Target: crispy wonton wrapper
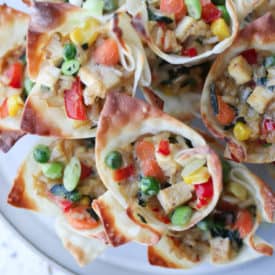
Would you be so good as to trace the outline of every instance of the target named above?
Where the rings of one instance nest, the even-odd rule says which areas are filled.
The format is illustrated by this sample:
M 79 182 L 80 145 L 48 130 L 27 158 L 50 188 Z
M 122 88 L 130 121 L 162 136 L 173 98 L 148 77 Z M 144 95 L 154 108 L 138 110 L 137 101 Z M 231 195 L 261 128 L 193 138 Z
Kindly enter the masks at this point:
M 5 61 L 7 57 L 12 51 L 16 51 L 20 48 L 25 47 L 26 42 L 25 38 L 27 33 L 27 29 L 29 20 L 29 16 L 19 11 L 13 9 L 5 5 L 0 5 L 0 38 L 2 42 L 0 46 L 0 74 L 3 74 L 4 67 Z M 20 129 L 20 118 L 16 117 L 9 117 L 0 119 L 0 148 L 3 152 L 7 152 L 14 144 L 18 139 L 25 134 Z M 1 91 L 2 95 L 6 91 Z M 5 89 L 3 86 L 1 89 Z
M 210 98 L 210 84 L 214 82 L 226 69 L 231 59 L 247 49 L 254 48 L 260 50 L 264 50 L 274 52 L 275 38 L 275 20 L 270 12 L 264 16 L 256 20 L 241 31 L 232 46 L 217 58 L 212 67 L 206 80 L 201 99 L 201 114 L 204 122 L 209 131 L 217 137 L 224 139 L 227 143 L 224 155 L 227 158 L 236 160 L 241 162 L 260 163 L 268 163 L 275 160 L 275 143 L 268 147 L 264 147 L 261 143 L 254 143 L 248 146 L 245 142 L 238 141 L 234 136 L 232 131 L 229 132 L 224 130 L 222 126 L 217 121 L 212 108 Z
M 106 168 L 104 161 L 105 157 L 109 152 L 122 148 L 135 141 L 139 138 L 147 134 L 156 134 L 165 131 L 184 137 L 190 140 L 195 148 L 187 149 L 179 153 L 179 158 L 183 159 L 193 154 L 201 154 L 206 156 L 208 168 L 213 180 L 214 192 L 213 200 L 201 211 L 195 214 L 187 225 L 183 226 L 177 226 L 169 225 L 168 228 L 175 230 L 184 230 L 191 227 L 210 213 L 217 203 L 222 188 L 221 179 L 221 169 L 220 162 L 217 156 L 207 145 L 204 139 L 192 129 L 179 121 L 171 117 L 155 107 L 149 105 L 141 100 L 135 99 L 123 94 L 115 93 L 110 93 L 107 98 L 106 102 L 101 115 L 96 140 L 96 159 L 98 172 L 105 186 L 111 191 L 113 195 L 127 211 L 129 217 L 141 226 L 154 232 L 161 234 L 167 230 L 167 224 L 156 218 L 153 212 L 138 205 L 136 199 L 130 198 L 127 194 L 120 191 L 118 183 L 113 180 L 112 171 Z M 139 216 L 143 216 L 147 223 L 142 222 Z

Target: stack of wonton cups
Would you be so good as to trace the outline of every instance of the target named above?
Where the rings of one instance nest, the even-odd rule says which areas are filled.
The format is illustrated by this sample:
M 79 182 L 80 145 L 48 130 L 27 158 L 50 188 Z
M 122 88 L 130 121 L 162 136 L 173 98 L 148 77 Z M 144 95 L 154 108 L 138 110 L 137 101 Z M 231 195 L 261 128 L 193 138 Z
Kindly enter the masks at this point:
M 210 261 L 215 264 L 229 264 L 247 261 L 263 255 L 272 256 L 273 247 L 255 235 L 261 223 L 274 223 L 275 197 L 269 185 L 259 178 L 241 162 L 256 163 L 261 166 L 275 161 L 275 21 L 272 1 L 206 0 L 117 1 L 113 0 L 57 1 L 23 1 L 32 8 L 28 15 L 4 5 L 0 7 L 0 36 L 4 42 L 0 47 L 1 69 L 0 120 L 0 149 L 6 153 L 20 139 L 30 134 L 42 137 L 21 165 L 8 197 L 8 203 L 13 206 L 50 215 L 56 220 L 56 233 L 81 266 L 89 263 L 111 246 L 117 247 L 130 242 L 136 242 L 146 246 L 149 264 L 172 268 L 191 268 L 203 262 Z M 201 120 L 213 136 L 189 126 Z M 137 89 L 141 95 L 146 101 L 136 98 Z

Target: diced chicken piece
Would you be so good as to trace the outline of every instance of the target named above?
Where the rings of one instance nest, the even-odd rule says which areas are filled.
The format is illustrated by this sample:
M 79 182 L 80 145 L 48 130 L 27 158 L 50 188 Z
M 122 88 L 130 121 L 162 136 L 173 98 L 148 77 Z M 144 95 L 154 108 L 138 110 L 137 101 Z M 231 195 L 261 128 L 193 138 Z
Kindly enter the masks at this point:
M 93 72 L 86 66 L 87 67 L 82 67 L 79 72 L 79 76 L 81 81 L 87 86 L 85 89 L 83 93 L 84 101 L 85 105 L 91 105 L 95 102 L 96 97 L 105 98 L 105 97 L 107 90 L 105 86 L 102 82 L 100 78 L 97 74 Z
M 225 263 L 229 261 L 230 260 L 231 248 L 230 242 L 229 238 L 225 238 L 217 237 L 210 240 L 210 252 L 213 263 Z
M 54 34 L 52 38 L 47 47 L 46 52 L 46 58 L 50 60 L 56 66 L 60 64 L 63 58 L 63 47 L 61 43 L 60 38 L 58 34 Z
M 113 68 L 100 65 L 98 65 L 97 68 L 103 82 L 106 89 L 110 89 L 117 85 L 119 83 L 122 76 L 122 74 L 120 71 Z
M 160 167 L 163 171 L 166 177 L 171 177 L 176 173 L 177 169 L 179 166 L 175 161 L 172 154 L 170 154 L 167 156 L 161 154 L 157 152 L 156 153 L 156 159 Z
M 162 48 L 162 45 L 165 33 L 163 29 L 160 26 L 156 25 L 155 25 L 152 30 L 152 36 L 154 41 L 159 48 Z
M 160 191 L 157 196 L 158 199 L 165 212 L 168 213 L 170 212 L 178 206 L 183 204 L 188 201 L 192 198 L 192 187 L 183 183 L 184 182 L 180 182 L 178 183 L 173 185 Z
M 232 59 L 228 67 L 228 71 L 229 75 L 233 78 L 238 85 L 241 85 L 248 82 L 252 79 L 252 69 L 251 67 L 243 56 L 240 55 Z
M 42 85 L 46 86 L 50 88 L 53 88 L 60 76 L 61 71 L 60 70 L 60 69 L 54 66 L 47 63 L 43 64 L 38 76 L 36 82 Z
M 163 46 L 163 50 L 166 52 L 179 52 L 181 50 L 181 46 L 178 44 L 174 31 L 168 30 L 165 33 Z
M 212 36 L 209 25 L 208 25 L 202 20 L 197 21 L 193 18 L 189 16 L 185 16 L 182 20 L 178 25 L 175 31 L 176 37 L 182 42 L 184 42 L 189 36 L 193 35 L 197 37 L 201 37 L 208 38 Z
M 257 86 L 249 97 L 248 96 L 247 102 L 250 106 L 258 112 L 258 113 L 263 114 L 271 99 L 273 98 L 274 94 L 270 91 L 264 87 L 261 86 Z

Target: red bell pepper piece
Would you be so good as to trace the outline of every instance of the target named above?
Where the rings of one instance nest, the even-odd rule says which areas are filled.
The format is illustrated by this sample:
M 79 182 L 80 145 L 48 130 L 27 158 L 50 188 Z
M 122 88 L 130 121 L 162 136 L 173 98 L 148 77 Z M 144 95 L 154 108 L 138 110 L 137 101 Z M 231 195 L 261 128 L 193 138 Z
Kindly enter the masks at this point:
M 81 171 L 80 180 L 82 180 L 90 176 L 92 172 L 92 168 L 90 167 L 89 167 L 83 163 L 81 161 L 80 165 L 81 163 Z
M 8 104 L 8 100 L 9 99 L 5 98 L 0 107 L 0 119 L 2 119 L 8 117 L 9 113 L 8 112 L 8 106 L 7 102 Z
M 163 155 L 168 156 L 170 154 L 170 150 L 169 141 L 167 140 L 161 140 L 158 147 L 158 153 L 162 154 Z
M 197 208 L 201 208 L 205 206 L 209 203 L 212 198 L 214 193 L 213 189 L 213 185 L 212 178 L 209 178 L 209 179 L 206 183 L 198 184 L 195 185 L 195 191 L 197 198 Z
M 183 56 L 194 57 L 198 55 L 197 49 L 193 47 L 188 49 L 184 49 L 183 48 L 182 53 Z
M 5 73 L 5 74 L 7 77 L 9 82 L 8 83 L 9 86 L 13 88 L 20 88 L 22 87 L 24 71 L 24 66 L 21 62 L 17 62 L 13 64 L 12 64 Z
M 202 18 L 206 23 L 210 23 L 221 17 L 222 13 L 213 3 L 208 3 L 202 6 Z
M 238 215 L 237 213 L 236 221 L 234 227 L 234 229 L 238 230 L 241 238 L 245 238 L 252 230 L 254 225 L 253 219 L 251 213 L 247 210 L 239 210 Z
M 269 132 L 275 131 L 275 121 L 271 119 L 265 118 L 263 122 L 263 131 L 264 133 Z
M 134 174 L 134 167 L 132 164 L 126 167 L 115 170 L 113 174 L 113 179 L 116 181 L 121 181 L 126 179 L 130 177 Z
M 66 113 L 69 118 L 77 120 L 87 120 L 87 116 L 85 106 L 84 104 L 82 94 L 83 96 L 83 92 L 80 80 L 81 79 L 77 78 L 76 79 L 73 83 L 71 89 L 67 90 L 64 91 L 64 97 Z
M 257 64 L 257 53 L 255 49 L 253 47 L 252 49 L 248 49 L 242 52 L 241 54 L 246 60 L 250 65 Z
M 62 209 L 63 212 L 66 212 L 72 207 L 73 203 L 73 202 L 64 198 L 56 196 L 49 192 L 47 194 L 49 199 L 55 203 L 58 207 Z

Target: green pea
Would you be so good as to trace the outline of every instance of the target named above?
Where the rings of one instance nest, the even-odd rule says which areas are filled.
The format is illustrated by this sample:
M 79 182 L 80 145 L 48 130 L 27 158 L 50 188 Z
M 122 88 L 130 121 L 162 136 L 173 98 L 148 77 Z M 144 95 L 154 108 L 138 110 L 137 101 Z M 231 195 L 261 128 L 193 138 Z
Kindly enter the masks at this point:
M 196 19 L 200 19 L 202 11 L 202 7 L 200 1 L 201 0 L 185 0 L 185 3 L 187 7 L 188 13 L 190 16 Z
M 66 190 L 69 191 L 69 192 L 74 190 L 77 186 L 80 178 L 81 172 L 81 166 L 80 162 L 77 157 L 72 157 L 70 161 L 66 166 L 64 171 L 63 184 Z
M 218 5 L 217 8 L 222 12 L 222 16 L 223 18 L 226 22 L 226 23 L 230 24 L 230 16 L 225 6 L 223 5 Z
M 225 182 L 225 183 L 229 181 L 229 176 L 231 168 L 231 166 L 229 162 L 223 159 L 221 161 L 222 166 L 223 178 L 223 182 Z
M 160 186 L 159 182 L 156 178 L 152 177 L 145 177 L 143 178 L 142 178 L 139 184 L 140 189 L 142 193 L 148 196 L 152 196 L 157 195 L 160 190 Z
M 171 223 L 174 225 L 182 226 L 187 224 L 190 220 L 192 216 L 193 211 L 191 207 L 187 206 L 181 206 L 177 208 L 176 208 L 172 214 L 170 220 L 171 218 Z
M 111 12 L 115 10 L 119 7 L 118 4 L 118 0 L 104 0 L 104 8 L 103 8 L 105 12 Z
M 80 201 L 81 197 L 82 199 L 82 195 L 77 191 L 71 191 L 73 192 L 68 192 L 66 196 L 67 199 L 73 202 L 77 202 Z
M 77 53 L 76 46 L 75 48 L 74 44 L 70 43 L 66 43 L 68 44 L 65 44 L 63 52 L 64 58 L 66 60 L 71 60 L 75 58 Z
M 275 56 L 273 55 L 271 56 L 269 56 L 264 59 L 264 66 L 267 68 L 274 66 L 275 66 Z
M 28 96 L 30 93 L 34 85 L 34 83 L 30 78 L 26 77 L 24 81 L 24 90 L 26 95 Z
M 50 157 L 50 150 L 48 146 L 41 144 L 40 144 L 36 146 L 33 151 L 33 156 L 36 162 L 43 163 L 45 163 L 49 161 Z
M 45 176 L 50 179 L 58 179 L 62 178 L 63 169 L 64 167 L 62 163 L 58 162 L 54 162 L 50 163 L 45 163 L 41 164 L 42 171 Z
M 114 170 L 121 168 L 121 167 L 123 163 L 123 159 L 121 153 L 117 151 L 113 151 L 109 153 L 108 153 L 106 157 L 105 158 L 105 165 Z
M 80 67 L 80 62 L 77 60 L 74 59 L 72 60 L 65 61 L 62 63 L 61 70 L 64 75 L 68 75 L 68 76 L 76 74 L 79 71 Z

